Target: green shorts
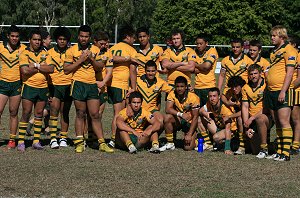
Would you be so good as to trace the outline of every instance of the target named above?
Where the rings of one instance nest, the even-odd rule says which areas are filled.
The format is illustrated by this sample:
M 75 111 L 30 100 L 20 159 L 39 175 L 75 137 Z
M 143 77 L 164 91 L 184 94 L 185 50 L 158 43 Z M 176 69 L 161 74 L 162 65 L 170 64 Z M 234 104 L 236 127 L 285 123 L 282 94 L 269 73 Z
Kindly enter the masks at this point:
M 22 87 L 22 91 L 21 93 L 22 99 L 26 99 L 32 101 L 34 103 L 36 103 L 38 101 L 43 101 L 47 102 L 48 101 L 49 93 L 48 87 L 46 88 L 36 88 L 29 86 L 25 84 L 24 83 Z
M 113 87 L 109 87 L 108 85 L 107 90 L 108 98 L 108 102 L 111 104 L 115 104 L 120 103 L 124 100 L 126 99 L 126 95 L 128 91 L 123 89 Z
M 137 146 L 138 140 L 137 136 L 136 136 L 133 134 L 129 134 L 131 140 L 134 145 Z
M 9 82 L 5 82 L 7 81 L 0 80 L 0 94 L 6 95 L 6 96 L 10 97 L 18 95 L 22 94 L 21 93 L 21 81 Z
M 294 106 L 300 106 L 300 90 L 295 90 L 294 93 Z
M 53 97 L 57 98 L 61 101 L 63 102 L 66 101 L 72 101 L 72 97 L 70 95 L 71 85 L 54 85 L 54 92 Z
M 99 94 L 100 104 L 106 103 L 108 100 L 108 96 L 107 92 L 103 92 L 105 93 L 101 93 Z
M 49 96 L 49 97 L 53 97 L 54 95 L 54 85 L 52 84 L 48 84 Z
M 74 100 L 83 101 L 85 101 L 95 99 L 99 99 L 99 95 L 98 88 L 96 83 L 94 84 L 89 84 L 78 81 L 73 81 L 71 86 L 71 90 L 70 94 Z
M 272 91 L 266 90 L 265 92 L 264 99 L 263 104 L 264 102 L 264 107 L 268 108 L 272 110 L 278 110 L 282 108 L 289 107 L 289 92 L 286 92 L 285 98 L 285 102 L 284 103 L 280 103 L 278 100 L 278 97 L 280 93 L 280 91 Z
M 195 94 L 200 98 L 200 107 L 204 106 L 207 102 L 208 98 L 208 94 L 209 88 L 205 88 L 207 89 L 194 89 Z

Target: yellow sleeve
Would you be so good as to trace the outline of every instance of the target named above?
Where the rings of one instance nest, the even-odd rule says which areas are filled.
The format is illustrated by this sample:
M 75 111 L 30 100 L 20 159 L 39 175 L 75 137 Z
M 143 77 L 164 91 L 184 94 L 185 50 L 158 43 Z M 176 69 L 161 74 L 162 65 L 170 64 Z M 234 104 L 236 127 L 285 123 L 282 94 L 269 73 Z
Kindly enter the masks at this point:
M 284 58 L 286 63 L 286 67 L 295 67 L 297 62 L 297 55 L 296 50 L 288 48 L 286 51 L 286 53 L 284 53 Z
M 148 111 L 145 111 L 145 116 L 148 122 L 150 122 L 150 120 L 154 117 L 152 113 Z
M 162 61 L 163 59 L 167 59 L 170 60 L 171 58 L 170 53 L 170 49 L 166 49 L 162 55 L 161 59 L 162 57 Z
M 24 51 L 20 54 L 19 61 L 20 67 L 26 66 L 30 65 L 29 64 L 28 58 L 26 54 L 27 54 L 26 51 Z
M 200 106 L 200 99 L 197 95 L 193 93 L 192 95 L 193 95 L 192 105 L 194 105 L 192 107 L 193 109 L 201 107 Z
M 170 93 L 173 89 L 173 87 L 169 85 L 168 84 L 165 80 L 162 85 L 162 91 L 166 93 Z
M 216 60 L 217 62 L 218 56 L 217 51 L 215 50 L 209 50 L 212 51 L 208 53 L 207 56 L 206 60 L 203 62 L 208 62 L 212 64 L 212 66 L 215 62 Z
M 65 63 L 72 64 L 73 62 L 73 58 L 72 47 L 68 49 L 67 50 L 66 52 Z
M 197 55 L 196 57 L 196 52 L 192 49 L 189 50 L 188 61 L 192 61 L 196 62 L 197 60 L 196 59 Z
M 163 51 L 162 47 L 158 47 L 159 57 L 158 56 L 158 61 L 161 62 L 162 60 L 162 55 L 164 51 Z
M 120 116 L 125 120 L 128 118 L 126 114 L 126 108 L 124 109 L 119 112 L 119 116 Z
M 112 50 L 110 49 L 107 54 L 108 56 L 108 60 L 106 66 L 107 67 L 113 67 L 113 57 Z
M 242 91 L 242 101 L 247 101 L 248 103 L 248 99 L 247 95 L 246 90 L 243 86 Z M 246 86 L 246 85 L 245 84 L 245 86 Z
M 226 71 L 226 66 L 225 68 L 226 62 L 227 57 L 226 57 L 222 59 L 221 64 L 221 69 Z
M 172 92 L 168 94 L 167 101 L 174 102 L 175 102 L 175 96 L 174 92 Z
M 50 53 L 48 53 L 48 55 L 45 62 L 46 62 L 47 65 L 55 65 L 54 62 L 53 60 L 52 62 L 52 57 Z

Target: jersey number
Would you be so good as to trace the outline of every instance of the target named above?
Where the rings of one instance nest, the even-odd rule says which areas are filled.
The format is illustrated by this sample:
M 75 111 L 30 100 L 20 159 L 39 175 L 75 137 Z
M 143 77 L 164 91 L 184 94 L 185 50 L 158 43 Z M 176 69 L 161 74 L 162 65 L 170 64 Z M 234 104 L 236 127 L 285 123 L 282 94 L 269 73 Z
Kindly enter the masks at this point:
M 122 56 L 122 50 L 116 50 L 118 51 L 112 50 L 112 55 L 117 56 Z

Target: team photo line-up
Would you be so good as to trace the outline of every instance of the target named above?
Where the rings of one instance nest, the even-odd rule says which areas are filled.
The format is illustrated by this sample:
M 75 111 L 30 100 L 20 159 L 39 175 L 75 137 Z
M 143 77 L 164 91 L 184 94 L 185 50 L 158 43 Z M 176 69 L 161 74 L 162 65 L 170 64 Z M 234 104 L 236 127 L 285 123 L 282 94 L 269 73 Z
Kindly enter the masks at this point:
M 7 149 L 16 149 L 21 152 L 25 152 L 25 137 L 33 126 L 33 139 L 32 148 L 39 150 L 45 149 L 40 142 L 40 138 L 45 115 L 49 114 L 50 149 L 55 149 L 68 146 L 67 141 L 70 108 L 73 102 L 76 110 L 75 129 L 76 137 L 73 141 L 76 153 L 83 153 L 87 144 L 91 147 L 95 147 L 104 152 L 113 153 L 115 148 L 128 150 L 132 154 L 143 148 L 148 148 L 152 154 L 175 149 L 176 131 L 183 131 L 183 149 L 189 151 L 199 148 L 198 142 L 204 150 L 221 151 L 228 155 L 244 155 L 248 144 L 251 152 L 261 159 L 265 158 L 277 161 L 290 161 L 290 155 L 299 154 L 300 136 L 300 75 L 298 45 L 300 40 L 295 36 L 288 37 L 286 28 L 279 25 L 272 28 L 270 32 L 272 44 L 275 46 L 270 53 L 269 61 L 261 56 L 262 44 L 257 40 L 250 41 L 249 54 L 244 54 L 243 39 L 231 39 L 231 53 L 221 60 L 221 69 L 217 82 L 215 74 L 216 65 L 219 57 L 215 48 L 209 47 L 208 35 L 198 35 L 195 40 L 197 48 L 193 49 L 184 45 L 184 33 L 179 29 L 171 31 L 171 43 L 164 51 L 160 46 L 151 44 L 149 28 L 141 27 L 136 30 L 129 26 L 123 26 L 119 31 L 120 42 L 109 48 L 109 35 L 101 30 L 93 34 L 89 25 L 81 25 L 78 31 L 78 43 L 72 46 L 69 45 L 71 34 L 67 27 L 57 27 L 53 33 L 54 45 L 50 49 L 51 37 L 49 33 L 34 29 L 29 33 L 29 45 L 20 44 L 20 29 L 12 24 L 7 33 L 7 40 L 0 44 L 1 71 L 0 76 L 0 110 L 1 116 L 8 101 L 10 134 Z M 102 117 L 106 101 L 113 105 L 113 116 L 111 126 L 111 140 L 106 144 L 103 134 Z M 268 152 L 270 130 L 274 124 L 276 129 L 275 154 Z M 166 96 L 165 110 L 160 111 L 163 91 Z M 166 143 L 161 146 L 158 137 L 165 132 Z M 21 103 L 22 107 L 21 119 L 18 118 L 18 110 Z M 136 47 L 132 47 L 136 39 L 140 43 Z M 159 76 L 166 75 L 166 81 Z M 33 108 L 34 117 L 30 120 Z M 234 141 L 237 148 L 232 149 Z M 84 137 L 88 130 L 88 138 Z

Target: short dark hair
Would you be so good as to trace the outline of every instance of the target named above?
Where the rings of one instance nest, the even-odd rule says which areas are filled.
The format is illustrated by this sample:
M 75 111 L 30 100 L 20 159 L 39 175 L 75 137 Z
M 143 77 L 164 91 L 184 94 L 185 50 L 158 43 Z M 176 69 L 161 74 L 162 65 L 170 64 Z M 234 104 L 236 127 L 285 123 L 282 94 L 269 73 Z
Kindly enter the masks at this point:
M 84 32 L 89 32 L 90 36 L 92 35 L 92 30 L 90 26 L 88 25 L 81 25 L 78 30 L 78 35 L 81 31 Z
M 219 88 L 215 87 L 211 88 L 209 88 L 208 93 L 211 92 L 217 92 L 218 94 L 219 95 L 220 95 L 220 91 Z
M 131 103 L 133 98 L 140 98 L 142 103 L 143 99 L 143 97 L 141 93 L 137 91 L 133 91 L 135 92 L 130 93 L 129 98 L 129 103 Z
M 234 43 L 240 43 L 243 48 L 243 43 L 244 43 L 242 39 L 240 38 L 235 38 L 233 39 L 232 39 L 230 43 L 231 43 L 231 45 Z
M 66 37 L 65 38 L 68 40 L 66 41 L 70 41 L 71 37 L 71 34 L 68 28 L 64 27 L 58 27 L 54 30 L 53 35 L 54 38 L 56 42 L 57 40 L 60 36 Z
M 155 70 L 157 70 L 157 65 L 155 61 L 151 60 L 150 60 L 146 62 L 145 67 L 145 71 L 146 71 L 148 67 L 155 67 Z
M 243 87 L 246 83 L 246 82 L 242 77 L 238 76 L 233 76 L 231 77 L 230 77 L 228 81 L 227 86 L 231 88 L 239 86 Z
M 186 78 L 182 76 L 178 76 L 175 80 L 175 85 L 178 83 L 184 83 L 186 86 L 188 83 Z
M 35 28 L 31 30 L 29 34 L 29 39 L 31 39 L 32 38 L 34 34 L 40 35 L 42 37 L 40 29 Z
M 41 38 L 44 40 L 45 39 L 50 35 L 48 31 L 41 30 Z
M 94 39 L 94 40 L 98 41 L 102 40 L 107 41 L 109 41 L 109 34 L 107 32 L 103 31 L 99 31 L 95 33 L 93 37 Z
M 300 44 L 300 38 L 296 35 L 289 35 L 289 38 L 288 39 L 291 44 L 295 45 L 295 46 L 297 49 Z
M 11 25 L 8 29 L 7 33 L 9 36 L 12 32 L 16 32 L 20 33 L 20 29 L 15 25 Z
M 185 35 L 183 31 L 184 30 L 178 29 L 173 29 L 171 32 L 171 36 L 173 36 L 179 34 L 180 34 L 183 41 L 185 40 Z
M 135 31 L 131 25 L 125 25 L 121 27 L 119 31 L 119 36 L 121 40 L 122 38 L 122 40 L 126 38 L 127 36 L 132 37 L 135 35 Z
M 196 40 L 199 39 L 203 39 L 205 42 L 209 42 L 210 39 L 208 35 L 206 34 L 198 34 L 196 38 Z
M 149 35 L 149 29 L 150 28 L 146 27 L 142 26 L 144 27 L 139 27 L 136 32 L 137 37 L 139 33 L 144 32 L 148 35 Z
M 250 46 L 255 46 L 259 48 L 257 49 L 261 50 L 262 46 L 262 43 L 258 40 L 254 39 L 255 40 L 251 40 L 249 43 Z
M 262 71 L 262 67 L 259 65 L 255 63 L 255 64 L 250 65 L 248 68 L 248 75 L 251 71 L 258 70 L 260 74 Z

